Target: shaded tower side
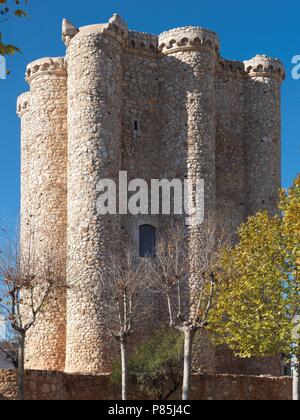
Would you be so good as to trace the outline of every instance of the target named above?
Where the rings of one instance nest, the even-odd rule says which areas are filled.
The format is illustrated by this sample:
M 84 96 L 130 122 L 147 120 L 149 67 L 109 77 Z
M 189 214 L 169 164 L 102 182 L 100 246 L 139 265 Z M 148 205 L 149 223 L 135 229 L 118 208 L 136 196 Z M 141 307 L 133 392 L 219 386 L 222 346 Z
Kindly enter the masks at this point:
M 160 148 L 160 114 L 158 104 L 159 90 L 158 43 L 158 37 L 143 33 L 129 31 L 128 46 L 124 53 L 123 60 L 124 73 L 123 80 L 122 115 L 122 170 L 128 171 L 128 181 L 141 178 L 151 185 L 151 180 L 160 178 L 164 162 L 159 152 Z M 130 236 L 138 231 L 138 225 L 144 221 L 158 223 L 158 216 L 144 215 L 129 215 L 122 218 L 127 231 Z
M 280 94 L 281 84 L 284 77 L 284 69 L 279 61 L 266 58 L 265 56 L 258 56 L 244 63 L 220 61 L 220 74 L 215 84 L 220 86 L 217 100 L 220 105 L 217 112 L 217 195 L 220 215 L 224 214 L 225 220 L 229 221 L 229 226 L 233 233 L 244 219 L 260 210 L 267 209 L 271 214 L 277 211 L 281 166 Z M 217 347 L 216 352 L 216 373 L 225 373 L 254 375 L 269 374 L 276 376 L 281 375 L 281 362 L 279 357 L 260 359 L 245 360 L 234 357 L 233 353 L 226 347 Z
M 219 42 L 216 34 L 201 28 L 193 27 L 186 27 L 172 30 L 159 36 L 159 41 L 160 59 L 159 57 L 160 75 L 161 144 L 164 159 L 166 163 L 164 176 L 171 179 L 177 178 L 188 183 L 191 191 L 195 190 L 196 180 L 204 180 L 205 186 L 205 214 L 204 225 L 191 218 L 190 222 L 196 224 L 189 226 L 189 243 L 191 254 L 197 257 L 205 245 L 203 226 L 206 229 L 210 223 L 215 223 L 215 134 L 216 105 L 215 100 L 215 80 L 216 64 L 219 51 Z M 191 277 L 189 281 L 189 286 L 185 292 L 190 300 L 191 312 L 186 314 L 192 320 L 195 315 L 195 308 L 193 297 L 198 285 L 198 280 Z M 202 352 L 198 365 L 213 365 L 213 355 L 210 348 L 206 353 Z M 167 225 L 172 218 L 167 217 L 161 220 Z M 185 223 L 185 215 L 181 222 Z
M 280 102 L 281 84 L 285 76 L 283 66 L 279 60 L 272 59 L 265 56 L 256 56 L 256 57 L 244 63 L 248 76 L 245 80 L 245 95 L 247 99 L 245 110 L 245 119 L 246 123 L 245 132 L 246 167 L 247 175 L 247 208 L 248 214 L 253 214 L 260 210 L 266 209 L 272 213 L 277 211 L 279 189 L 281 184 L 281 111 Z
M 244 114 L 244 105 L 246 100 L 244 90 L 244 82 L 245 72 L 243 63 L 220 59 L 218 63 L 215 85 L 216 93 L 216 199 L 217 215 L 219 222 L 223 225 L 226 230 L 235 235 L 237 227 L 245 220 L 247 211 L 246 206 L 246 200 L 245 185 L 246 181 L 245 162 L 244 129 L 245 129 Z
M 108 25 L 98 25 L 81 28 L 73 38 L 67 40 L 68 48 L 67 54 L 68 66 L 68 125 L 69 129 L 68 152 L 68 262 L 67 337 L 66 372 L 90 372 L 97 373 L 109 371 L 113 355 L 113 344 L 108 338 L 104 327 L 105 319 L 102 302 L 102 292 L 109 255 L 118 253 L 120 245 L 120 215 L 101 215 L 97 210 L 97 184 L 103 179 L 109 179 L 117 182 L 120 170 L 121 152 L 122 61 L 123 46 L 127 36 L 127 28 L 118 17 L 113 17 Z
M 143 179 L 150 188 L 152 179 L 160 179 L 165 163 L 160 152 L 160 112 L 158 104 L 159 98 L 158 36 L 134 31 L 129 31 L 127 48 L 124 50 L 123 61 L 122 130 L 122 160 L 121 164 L 122 170 L 128 172 L 128 182 L 137 179 Z M 153 214 L 149 211 L 142 211 L 143 214 L 130 214 L 121 216 L 123 246 L 132 242 L 137 257 L 140 253 L 140 230 L 143 225 L 151 225 L 159 236 L 160 220 L 160 215 Z M 135 336 L 130 340 L 134 347 L 140 340 L 144 340 L 162 322 L 161 315 L 162 310 L 161 299 L 157 295 L 153 300 L 153 295 L 149 290 L 144 297 L 144 307 L 147 307 L 147 316 L 136 327 Z M 129 197 L 134 193 L 130 192 Z
M 66 183 L 67 147 L 67 74 L 65 60 L 61 58 L 45 58 L 32 63 L 27 67 L 26 78 L 30 86 L 30 112 L 26 112 L 26 106 L 29 102 L 22 97 L 18 107 L 22 120 L 22 155 L 21 248 L 25 259 L 30 252 L 33 268 L 37 274 L 53 264 L 59 263 L 63 271 L 66 263 L 66 233 L 67 187 Z M 49 298 L 49 302 L 39 316 L 36 324 L 29 332 L 26 344 L 26 367 L 30 369 L 57 370 L 64 370 L 65 362 L 66 300 L 64 288 L 59 288 Z

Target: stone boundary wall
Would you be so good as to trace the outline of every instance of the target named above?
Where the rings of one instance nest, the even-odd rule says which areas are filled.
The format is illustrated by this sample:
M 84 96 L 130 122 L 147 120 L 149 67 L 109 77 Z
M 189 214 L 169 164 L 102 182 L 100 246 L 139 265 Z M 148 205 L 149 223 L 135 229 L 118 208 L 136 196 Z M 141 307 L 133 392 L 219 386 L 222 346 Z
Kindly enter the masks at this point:
M 292 383 L 291 378 L 283 377 L 267 377 L 245 376 L 223 375 L 195 375 L 192 382 L 191 399 L 194 400 L 292 400 Z M 26 375 L 27 395 L 27 400 L 120 400 L 120 391 L 111 385 L 109 375 L 95 375 L 67 374 L 60 372 L 32 371 L 27 371 Z M 10 370 L 0 370 L 0 400 L 17 400 L 17 376 L 16 371 Z M 146 398 L 137 391 L 133 391 L 129 398 L 132 400 L 142 400 Z M 173 398 L 180 400 L 180 392 Z

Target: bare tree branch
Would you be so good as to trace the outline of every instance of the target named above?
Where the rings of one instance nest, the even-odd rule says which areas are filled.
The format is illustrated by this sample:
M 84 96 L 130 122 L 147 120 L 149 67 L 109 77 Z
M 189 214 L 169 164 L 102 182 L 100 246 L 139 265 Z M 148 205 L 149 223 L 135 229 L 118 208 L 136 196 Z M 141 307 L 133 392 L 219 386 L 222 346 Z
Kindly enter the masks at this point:
M 32 248 L 34 241 L 28 238 L 27 249 L 19 250 L 18 244 L 18 240 L 7 242 L 7 246 L 2 249 L 0 253 L 0 313 L 15 332 L 18 338 L 18 347 L 19 391 L 20 399 L 24 399 L 24 354 L 26 334 L 36 324 L 38 317 L 43 311 L 47 304 L 51 303 L 51 296 L 55 289 L 65 287 L 65 267 L 61 257 L 55 249 L 48 249 L 47 254 L 38 256 Z
M 219 226 L 207 223 L 205 226 L 187 227 L 180 224 L 173 224 L 159 239 L 156 252 L 157 258 L 147 260 L 148 267 L 149 283 L 154 290 L 166 298 L 168 312 L 170 320 L 170 326 L 185 335 L 185 355 L 183 399 L 187 399 L 191 372 L 191 357 L 194 337 L 197 330 L 206 330 L 210 311 L 213 305 L 216 276 L 222 251 L 227 242 L 225 232 Z M 174 307 L 177 315 L 174 320 Z

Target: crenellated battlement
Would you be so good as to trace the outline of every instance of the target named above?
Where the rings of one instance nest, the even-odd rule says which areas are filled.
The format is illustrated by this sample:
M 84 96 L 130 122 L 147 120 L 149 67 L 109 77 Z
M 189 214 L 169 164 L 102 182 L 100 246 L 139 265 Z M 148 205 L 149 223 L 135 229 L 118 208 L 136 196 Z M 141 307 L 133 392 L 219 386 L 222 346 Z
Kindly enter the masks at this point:
M 65 58 L 61 57 L 54 58 L 43 58 L 35 61 L 31 63 L 27 66 L 25 80 L 30 84 L 34 78 L 39 77 L 45 75 L 54 75 L 58 77 L 67 77 L 67 64 Z
M 178 51 L 182 51 L 205 50 L 213 52 L 217 55 L 219 54 L 220 46 L 219 39 L 216 33 L 199 27 L 193 27 L 190 26 L 186 27 L 178 28 L 162 33 L 159 37 L 159 49 L 160 53 L 165 54 L 169 54 L 174 53 Z
M 216 70 L 217 74 L 223 74 L 229 77 L 240 78 L 241 78 L 247 75 L 247 73 L 245 69 L 244 63 L 240 61 L 227 60 L 222 58 L 220 58 L 220 59 L 217 63 Z
M 152 56 L 158 54 L 158 36 L 153 35 L 145 33 L 133 31 L 129 31 L 128 42 L 128 52 L 135 53 L 143 55 L 150 55 Z
M 66 19 L 63 20 L 62 29 L 62 37 L 63 41 L 68 48 L 73 38 L 77 36 L 84 35 L 92 33 L 99 33 L 110 36 L 114 38 L 123 45 L 126 46 L 128 41 L 128 24 L 117 14 L 115 14 L 110 18 L 108 23 L 100 24 L 89 25 L 78 28 Z
M 128 37 L 128 26 L 126 22 L 117 14 L 114 14 L 109 20 L 107 30 L 113 33 L 123 41 L 127 41 Z
M 218 61 L 216 70 L 219 75 L 223 74 L 229 77 L 241 78 L 246 77 L 244 78 L 251 77 L 249 78 L 265 77 L 274 78 L 280 82 L 282 82 L 285 78 L 285 71 L 284 66 L 281 61 L 277 59 L 273 59 L 263 55 L 257 55 L 257 56 L 249 60 L 243 62 L 239 61 L 225 60 L 227 59 L 222 58 Z
M 159 36 L 136 31 L 129 31 L 127 23 L 117 14 L 114 14 L 107 23 L 97 24 L 85 26 L 78 28 L 66 19 L 63 20 L 62 31 L 62 37 L 67 48 L 74 37 L 81 36 L 92 33 L 99 33 L 116 39 L 122 46 L 123 50 L 133 54 L 144 56 L 155 56 L 172 54 L 182 51 L 207 51 L 212 53 L 219 57 L 216 67 L 217 74 L 235 78 L 248 77 L 270 77 L 281 81 L 285 79 L 285 70 L 283 64 L 277 59 L 273 59 L 263 55 L 259 55 L 249 60 L 242 62 L 243 61 L 226 60 L 220 56 L 220 43 L 218 35 L 214 32 L 201 27 L 188 26 L 176 28 L 162 33 Z M 29 69 L 29 79 L 31 75 L 40 71 L 35 67 L 39 64 L 33 63 L 33 70 Z
M 253 78 L 260 77 L 269 77 L 274 78 L 282 82 L 285 78 L 285 69 L 283 63 L 279 59 L 275 59 L 268 57 L 264 55 L 258 55 L 251 59 L 244 62 L 245 69 L 248 75 Z
M 26 92 L 24 93 L 18 97 L 17 102 L 17 113 L 19 117 L 22 117 L 23 115 L 24 114 L 30 110 L 30 92 Z

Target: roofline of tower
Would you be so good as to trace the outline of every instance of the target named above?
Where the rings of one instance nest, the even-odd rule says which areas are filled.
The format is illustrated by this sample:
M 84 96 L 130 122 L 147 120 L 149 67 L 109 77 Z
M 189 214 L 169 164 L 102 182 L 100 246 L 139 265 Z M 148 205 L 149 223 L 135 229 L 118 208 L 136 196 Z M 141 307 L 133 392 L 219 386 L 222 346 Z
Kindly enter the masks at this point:
M 159 35 L 159 49 L 160 53 L 165 55 L 174 53 L 178 51 L 183 51 L 203 49 L 206 50 L 211 51 L 217 55 L 219 55 L 220 47 L 220 41 L 218 35 L 214 32 L 200 27 L 194 26 L 186 26 L 177 28 L 164 32 Z
M 47 74 L 54 74 L 61 77 L 67 77 L 67 65 L 65 57 L 45 57 L 34 61 L 28 64 L 26 69 L 25 80 L 30 84 L 33 79 L 42 75 Z
M 227 60 L 221 57 L 217 64 L 217 73 L 235 77 L 255 78 L 260 77 L 273 78 L 281 82 L 285 79 L 285 68 L 283 63 L 278 59 L 271 58 L 264 55 L 258 55 L 249 60 L 241 61 Z
M 214 31 L 200 26 L 196 26 L 188 25 L 190 26 L 185 26 L 173 28 L 163 32 L 158 35 L 160 38 L 171 35 L 174 33 L 181 32 L 189 30 L 195 30 L 200 31 L 204 33 L 210 34 L 214 36 L 219 40 L 220 40 L 218 34 Z
M 63 39 L 67 47 L 73 38 L 81 34 L 96 33 L 101 33 L 111 36 L 120 42 L 126 49 L 130 53 L 148 56 L 173 54 L 177 52 L 201 50 L 212 52 L 220 59 L 216 69 L 220 73 L 224 72 L 226 73 L 253 78 L 258 77 L 271 77 L 280 81 L 285 80 L 285 69 L 283 64 L 280 60 L 262 55 L 257 56 L 245 61 L 237 61 L 227 60 L 220 57 L 220 40 L 218 34 L 212 30 L 197 26 L 186 26 L 174 28 L 163 32 L 158 35 L 137 31 L 129 30 L 127 24 L 120 15 L 114 14 L 107 23 L 89 25 L 78 28 L 66 19 L 63 20 Z
M 248 75 L 253 78 L 260 77 L 271 77 L 276 79 L 280 81 L 284 81 L 286 77 L 286 73 L 284 64 L 277 58 L 273 58 L 265 55 L 259 54 L 249 60 L 244 61 L 245 70 Z

